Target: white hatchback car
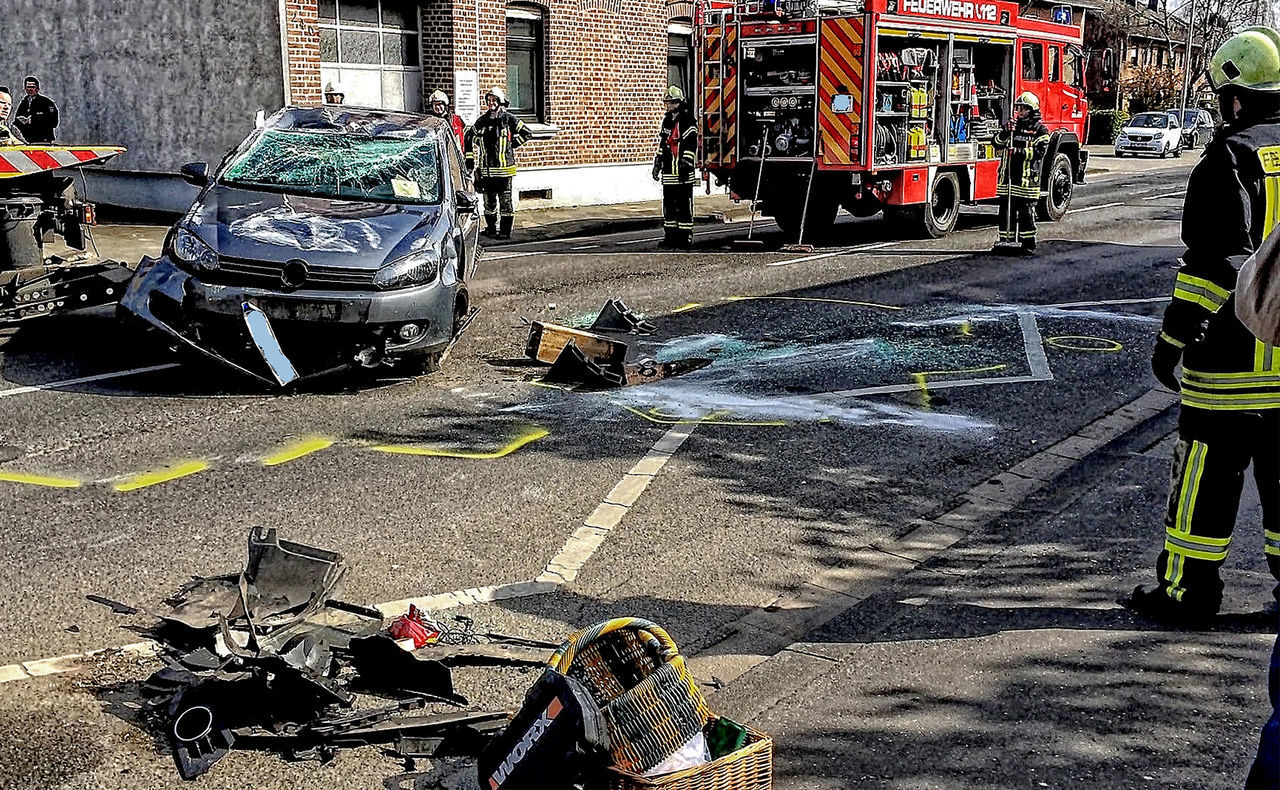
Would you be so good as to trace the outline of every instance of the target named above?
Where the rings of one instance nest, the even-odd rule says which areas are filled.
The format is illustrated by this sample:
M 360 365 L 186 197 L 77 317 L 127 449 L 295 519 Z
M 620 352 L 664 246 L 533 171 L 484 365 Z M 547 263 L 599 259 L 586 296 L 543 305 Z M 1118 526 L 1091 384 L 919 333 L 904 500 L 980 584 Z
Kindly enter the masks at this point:
M 1121 131 L 1115 143 L 1115 156 L 1120 157 L 1126 154 L 1154 154 L 1164 158 L 1171 154 L 1176 157 L 1181 156 L 1183 145 L 1181 124 L 1176 113 L 1164 112 L 1142 112 L 1131 117 Z

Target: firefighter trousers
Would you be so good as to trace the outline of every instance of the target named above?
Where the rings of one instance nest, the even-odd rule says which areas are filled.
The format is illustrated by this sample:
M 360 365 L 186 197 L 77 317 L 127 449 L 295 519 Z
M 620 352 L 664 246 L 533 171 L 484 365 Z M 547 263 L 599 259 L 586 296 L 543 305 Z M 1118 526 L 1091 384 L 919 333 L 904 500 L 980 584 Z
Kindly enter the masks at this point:
M 1190 611 L 1201 614 L 1216 614 L 1221 604 L 1223 586 L 1218 572 L 1228 556 L 1246 472 L 1251 463 L 1261 500 L 1265 557 L 1271 574 L 1280 582 L 1280 408 L 1255 411 L 1216 411 L 1183 406 L 1179 418 L 1179 439 L 1173 458 L 1171 486 L 1166 514 L 1164 547 L 1158 559 L 1156 570 L 1161 591 Z
M 1035 222 L 1034 199 L 1005 195 L 999 197 L 999 242 L 1019 242 L 1030 250 L 1035 248 L 1037 230 Z
M 663 192 L 664 244 L 692 246 L 694 225 L 693 216 L 693 184 L 664 184 Z
M 513 179 L 509 177 L 489 177 L 477 180 L 477 189 L 483 194 L 484 212 L 487 226 L 494 226 L 500 217 L 504 218 L 513 217 L 512 186 Z

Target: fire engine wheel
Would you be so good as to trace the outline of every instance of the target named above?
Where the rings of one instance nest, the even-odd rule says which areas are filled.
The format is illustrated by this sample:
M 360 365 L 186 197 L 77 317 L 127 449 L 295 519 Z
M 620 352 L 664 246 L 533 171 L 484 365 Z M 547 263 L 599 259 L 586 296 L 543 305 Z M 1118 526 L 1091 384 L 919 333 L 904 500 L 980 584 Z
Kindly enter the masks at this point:
M 828 233 L 833 226 L 839 209 L 839 202 L 828 195 L 814 194 L 810 195 L 804 235 L 806 239 Z M 798 238 L 804 206 L 804 196 L 802 192 L 796 199 L 782 201 L 769 207 L 774 219 L 786 237 Z
M 1053 161 L 1047 183 L 1047 194 L 1038 201 L 1037 208 L 1037 216 L 1039 220 L 1054 222 L 1061 220 L 1067 212 L 1074 188 L 1074 181 L 1071 159 L 1064 153 L 1057 153 Z

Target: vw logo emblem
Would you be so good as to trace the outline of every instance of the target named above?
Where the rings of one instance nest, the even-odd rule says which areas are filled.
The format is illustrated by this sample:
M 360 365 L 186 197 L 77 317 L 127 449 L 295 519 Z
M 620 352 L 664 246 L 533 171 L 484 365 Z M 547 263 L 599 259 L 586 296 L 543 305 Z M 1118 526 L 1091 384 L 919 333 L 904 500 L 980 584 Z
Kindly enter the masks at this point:
M 296 259 L 292 259 L 286 262 L 281 272 L 281 281 L 284 287 L 292 289 L 300 288 L 306 281 L 309 273 L 307 265 L 304 260 Z

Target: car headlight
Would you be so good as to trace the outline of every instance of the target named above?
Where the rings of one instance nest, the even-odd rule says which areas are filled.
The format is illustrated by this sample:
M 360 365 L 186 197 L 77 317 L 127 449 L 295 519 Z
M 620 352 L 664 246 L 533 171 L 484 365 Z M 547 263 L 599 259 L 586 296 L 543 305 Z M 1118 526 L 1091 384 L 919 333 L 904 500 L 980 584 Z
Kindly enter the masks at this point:
M 193 265 L 198 271 L 212 271 L 219 268 L 219 261 L 216 252 L 196 234 L 180 226 L 174 235 L 172 245 L 172 254 L 179 260 Z
M 1164 131 L 1156 131 L 1153 135 L 1153 140 L 1161 140 L 1163 137 Z
M 439 252 L 434 246 L 401 258 L 383 267 L 375 274 L 372 283 L 379 289 L 392 289 L 424 284 L 435 279 L 439 272 Z

